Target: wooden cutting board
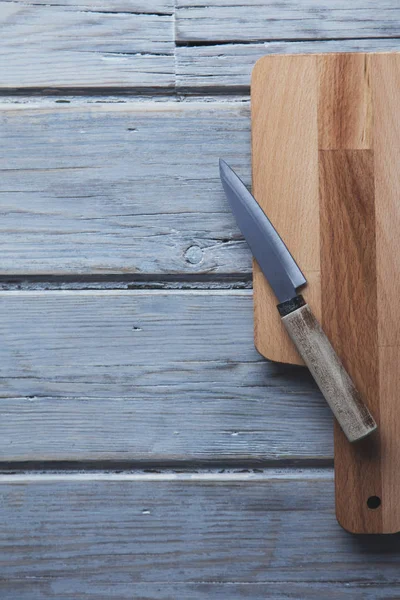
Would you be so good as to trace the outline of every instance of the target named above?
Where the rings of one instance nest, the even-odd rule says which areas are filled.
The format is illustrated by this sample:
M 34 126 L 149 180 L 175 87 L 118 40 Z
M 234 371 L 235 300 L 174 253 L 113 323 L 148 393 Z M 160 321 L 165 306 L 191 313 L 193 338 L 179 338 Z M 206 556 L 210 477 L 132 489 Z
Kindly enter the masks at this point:
M 253 193 L 280 233 L 308 280 L 304 294 L 378 423 L 378 432 L 353 446 L 349 443 L 336 423 L 334 429 L 336 509 L 338 521 L 346 530 L 356 533 L 392 533 L 400 530 L 400 320 L 398 316 L 400 300 L 400 53 L 343 54 L 267 56 L 258 61 L 253 71 L 251 91 L 252 117 Z M 277 302 L 258 267 L 254 264 L 255 344 L 260 353 L 271 360 L 297 364 L 302 362 L 283 328 L 276 307 Z

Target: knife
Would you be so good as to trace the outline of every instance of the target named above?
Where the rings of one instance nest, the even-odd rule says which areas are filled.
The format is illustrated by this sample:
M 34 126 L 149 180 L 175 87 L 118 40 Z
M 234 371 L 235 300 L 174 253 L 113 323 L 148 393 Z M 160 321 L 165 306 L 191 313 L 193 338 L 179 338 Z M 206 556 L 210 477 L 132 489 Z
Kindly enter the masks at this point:
M 255 199 L 241 180 L 225 161 L 220 159 L 220 176 L 224 190 L 238 225 L 262 271 L 279 301 L 277 307 L 283 323 L 289 335 L 311 373 L 349 441 L 354 442 L 366 437 L 376 429 L 377 425 L 332 346 L 302 295 L 297 293 L 297 289 L 307 284 L 306 279 L 278 233 Z

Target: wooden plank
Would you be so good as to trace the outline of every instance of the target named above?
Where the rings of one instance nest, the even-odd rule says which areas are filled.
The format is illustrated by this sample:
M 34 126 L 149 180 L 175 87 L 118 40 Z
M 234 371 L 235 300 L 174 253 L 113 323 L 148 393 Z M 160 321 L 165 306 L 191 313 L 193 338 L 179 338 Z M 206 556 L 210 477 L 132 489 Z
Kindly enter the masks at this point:
M 318 67 L 318 146 L 320 150 L 370 150 L 373 146 L 371 75 L 370 61 L 368 55 L 362 53 L 354 54 L 336 54 L 318 56 L 316 60 Z
M 387 0 L 379 5 L 371 0 L 356 0 L 349 6 L 347 0 L 337 0 L 333 3 L 328 0 L 308 0 L 277 2 L 270 0 L 264 3 L 257 0 L 210 0 L 206 3 L 202 0 L 176 0 L 176 37 L 179 42 L 212 41 L 253 41 L 281 39 L 301 39 L 393 37 L 400 35 L 400 8 L 396 0 Z
M 379 375 L 377 305 L 377 277 L 375 239 L 374 156 L 371 150 L 320 150 L 321 245 L 321 261 L 323 326 L 361 395 L 370 409 L 379 426 L 380 406 L 388 399 L 379 395 Z M 367 440 L 360 444 L 350 445 L 338 425 L 335 429 L 335 439 L 337 514 L 342 525 L 351 531 L 370 533 L 383 532 L 382 511 L 370 511 L 366 501 L 370 496 L 382 496 L 382 474 L 379 454 L 373 441 Z M 341 262 L 332 260 L 333 247 L 341 248 L 342 256 L 347 258 Z M 336 133 L 329 139 L 330 144 L 337 139 Z M 354 132 L 354 144 L 358 142 L 359 136 Z M 342 143 L 350 143 L 346 133 Z M 351 289 L 350 297 L 343 291 Z M 340 219 L 331 218 L 340 214 Z
M 4 461 L 55 460 L 139 460 L 156 461 L 209 460 L 332 459 L 331 414 L 305 369 L 278 365 L 264 361 L 254 349 L 252 335 L 252 297 L 249 291 L 223 292 L 146 292 L 142 291 L 90 292 L 45 291 L 41 292 L 4 292 L 0 294 L 1 380 L 0 458 Z
M 309 283 L 304 291 L 304 296 L 319 320 L 321 312 L 319 229 L 318 163 L 317 140 L 317 74 L 315 57 L 293 56 L 270 56 L 259 60 L 254 70 L 252 80 L 252 151 L 253 185 L 255 197 L 267 214 L 292 253 Z M 254 273 L 255 324 L 255 344 L 260 353 L 270 359 L 298 364 L 304 364 L 287 333 L 276 308 L 277 300 L 259 267 L 255 264 Z
M 0 583 L 2 600 L 15 600 L 17 594 L 18 600 L 53 600 L 55 592 L 58 600 L 79 600 L 90 598 L 94 600 L 132 600 L 132 597 L 149 600 L 166 600 L 186 598 L 193 600 L 227 600 L 266 600 L 279 600 L 298 599 L 319 600 L 323 598 L 327 600 L 392 600 L 400 595 L 400 585 L 396 583 L 392 584 L 352 583 L 331 582 L 305 583 L 281 582 L 254 583 L 250 582 L 242 583 L 199 582 L 193 583 L 165 582 L 156 583 L 131 581 L 127 584 L 123 580 L 127 578 L 118 574 L 114 577 L 110 572 L 105 576 L 98 575 L 91 577 L 76 573 L 72 576 L 57 576 L 53 584 L 51 578 L 35 579 L 33 586 L 30 580 L 23 581 L 7 580 Z
M 0 1 L 0 21 L 2 25 L 0 48 L 2 59 L 0 69 L 0 89 L 23 88 L 113 88 L 123 87 L 146 88 L 173 87 L 175 82 L 174 51 L 173 2 L 169 0 L 156 0 L 151 11 L 144 0 L 122 0 L 109 7 L 114 3 L 98 0 L 67 0 L 45 3 L 38 3 L 32 0 L 21 2 Z M 23 52 L 20 48 L 23 39 Z
M 177 89 L 190 92 L 194 88 L 200 89 L 205 92 L 227 88 L 234 89 L 240 92 L 248 92 L 250 84 L 251 73 L 256 61 L 264 55 L 273 54 L 286 54 L 336 52 L 398 51 L 400 47 L 399 39 L 358 39 L 354 40 L 326 40 L 291 42 L 279 41 L 260 43 L 252 43 L 212 44 L 204 46 L 177 46 L 176 51 L 176 73 Z
M 248 103 L 235 102 L 187 103 L 178 102 L 97 104 L 87 103 L 58 104 L 53 101 L 37 105 L 3 104 L 0 111 L 2 139 L 8 150 L 0 160 L 0 179 L 2 256 L 0 274 L 130 273 L 135 274 L 230 274 L 251 272 L 251 256 L 230 212 L 219 178 L 218 159 L 222 155 L 237 169 L 246 182 L 250 182 L 250 128 Z
M 379 343 L 381 347 L 400 348 L 400 327 L 396 316 L 395 305 L 399 291 L 400 281 L 400 273 L 396 243 L 398 228 L 400 224 L 400 212 L 398 206 L 398 160 L 400 156 L 400 127 L 396 118 L 398 110 L 398 87 L 400 83 L 400 56 L 396 54 L 373 57 L 373 73 L 376 78 L 373 82 L 374 113 L 376 134 L 375 145 L 376 175 L 376 202 L 378 279 L 378 298 L 380 303 L 378 315 L 379 323 Z M 390 247 L 394 248 L 392 252 L 387 252 Z
M 399 588 L 398 566 L 400 553 L 396 538 L 384 536 L 365 536 L 355 539 L 340 528 L 335 519 L 333 507 L 333 479 L 331 471 L 277 472 L 273 470 L 258 474 L 146 474 L 38 475 L 2 476 L 0 486 L 2 512 L 0 546 L 2 585 L 9 591 L 30 584 L 31 598 L 52 597 L 85 598 L 114 597 L 124 597 L 128 588 L 132 598 L 145 584 L 165 586 L 176 584 L 202 584 L 203 597 L 210 598 L 214 583 L 291 584 L 293 589 L 301 584 L 313 585 L 315 594 L 327 588 L 323 584 L 335 585 L 327 598 L 366 598 L 369 586 L 386 585 L 387 598 L 394 598 L 388 585 Z
M 379 381 L 378 328 L 375 201 L 374 140 L 371 80 L 371 59 L 366 54 L 338 54 L 317 57 L 319 78 L 318 127 L 320 186 L 321 246 L 321 280 L 323 315 L 322 324 L 356 386 L 378 423 L 378 434 L 361 444 L 349 444 L 339 425 L 335 425 L 335 451 L 336 513 L 342 526 L 354 533 L 379 533 L 383 531 L 383 510 L 370 510 L 366 500 L 373 495 L 382 498 L 382 475 L 380 455 L 377 451 L 380 426 L 380 406 Z M 385 513 L 388 505 L 385 500 L 383 508 Z M 341 259 L 335 252 L 339 247 Z
M 375 155 L 375 178 L 376 246 L 378 279 L 377 284 L 379 362 L 381 366 L 380 373 L 379 389 L 382 400 L 380 409 L 382 426 L 381 445 L 382 491 L 383 523 L 386 531 L 398 531 L 400 520 L 400 508 L 397 501 L 400 490 L 400 483 L 397 476 L 397 466 L 400 460 L 399 443 L 399 421 L 397 414 L 399 383 L 400 329 L 394 308 L 399 294 L 400 280 L 397 239 L 400 214 L 398 203 L 398 161 L 400 154 L 400 130 L 397 117 L 398 110 L 400 75 L 400 55 L 386 56 L 383 61 L 380 56 L 372 57 L 374 114 L 376 131 L 374 151 Z
M 48 0 L 43 6 L 55 6 L 70 7 L 76 10 L 91 12 L 105 12 L 110 13 L 119 12 L 131 14 L 140 14 L 145 13 L 167 15 L 173 14 L 174 10 L 174 0 L 152 0 L 150 4 L 147 0 L 112 0 L 112 3 L 108 0 Z M 23 0 L 23 4 L 30 6 L 42 6 L 34 0 Z M 1 3 L 12 3 L 16 0 L 1 0 Z

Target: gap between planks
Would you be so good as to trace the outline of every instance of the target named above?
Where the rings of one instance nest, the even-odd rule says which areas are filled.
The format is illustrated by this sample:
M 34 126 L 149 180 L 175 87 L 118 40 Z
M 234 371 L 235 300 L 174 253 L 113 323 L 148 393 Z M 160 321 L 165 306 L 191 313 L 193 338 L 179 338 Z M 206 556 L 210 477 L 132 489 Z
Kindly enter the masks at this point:
M 252 276 L 250 272 L 247 276 L 244 274 L 240 276 L 221 275 L 217 277 L 213 276 L 192 276 L 188 274 L 182 277 L 156 276 L 133 277 L 129 276 L 92 276 L 87 274 L 83 277 L 75 276 L 49 276 L 48 278 L 39 276 L 0 276 L 0 291 L 18 291 L 81 290 L 152 290 L 229 290 L 252 289 Z
M 70 482 L 105 481 L 129 481 L 133 482 L 148 481 L 213 482 L 252 481 L 265 482 L 281 480 L 312 480 L 333 481 L 333 468 L 279 469 L 270 468 L 255 472 L 243 472 L 227 469 L 222 472 L 218 470 L 208 470 L 201 472 L 175 472 L 171 470 L 148 473 L 143 471 L 129 472 L 64 472 L 40 473 L 30 472 L 10 474 L 0 474 L 0 484 L 13 483 L 39 483 L 63 481 Z
M 73 95 L 65 102 L 61 102 L 58 96 L 54 94 L 48 96 L 31 98 L 15 97 L 9 94 L 2 97 L 0 93 L 0 111 L 4 112 L 30 110 L 38 111 L 42 110 L 46 112 L 50 109 L 58 111 L 84 109 L 99 112 L 121 112 L 128 113 L 132 111 L 138 113 L 183 112 L 181 111 L 193 112 L 200 110 L 216 108 L 223 110 L 237 109 L 241 104 L 250 105 L 250 99 L 248 95 L 241 95 L 235 98 L 213 97 L 212 94 L 200 98 L 182 97 L 172 99 L 168 96 L 161 96 L 151 100 L 145 96 L 119 98 L 111 94 L 92 101 L 88 98 Z
M 160 290 L 134 289 L 130 290 L 120 289 L 102 289 L 80 290 L 82 289 L 70 290 L 59 289 L 51 290 L 14 290 L 0 290 L 0 296 L 8 297 L 14 295 L 20 297 L 24 295 L 28 297 L 58 295 L 92 296 L 130 296 L 128 295 L 145 296 L 147 295 L 152 297 L 166 295 L 170 296 L 174 295 L 199 296 L 210 296 L 210 290 L 206 289 L 176 289 Z M 212 295 L 223 296 L 231 295 L 248 296 L 252 296 L 252 290 L 248 289 L 219 289 L 211 290 Z
M 241 458 L 207 459 L 176 459 L 160 461 L 142 459 L 136 460 L 115 460 L 109 459 L 75 460 L 28 460 L 12 461 L 0 460 L 0 475 L 14 475 L 19 473 L 42 474 L 57 474 L 64 473 L 77 474 L 81 473 L 126 474 L 181 474 L 251 474 L 255 475 L 269 473 L 273 470 L 280 473 L 287 472 L 294 472 L 307 470 L 312 471 L 333 469 L 333 458 L 307 458 L 294 456 L 285 458 L 263 459 L 255 457 L 245 459 Z

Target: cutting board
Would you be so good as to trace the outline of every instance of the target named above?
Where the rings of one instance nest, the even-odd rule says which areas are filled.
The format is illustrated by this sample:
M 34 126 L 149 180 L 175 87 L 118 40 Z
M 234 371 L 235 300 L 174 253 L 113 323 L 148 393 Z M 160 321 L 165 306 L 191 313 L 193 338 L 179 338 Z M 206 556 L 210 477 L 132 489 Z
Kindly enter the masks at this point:
M 336 512 L 339 523 L 352 533 L 392 533 L 400 531 L 400 320 L 398 316 L 400 300 L 400 53 L 343 53 L 343 54 L 267 56 L 257 62 L 253 71 L 251 88 L 253 193 L 283 238 L 308 280 L 303 294 L 317 316 L 378 424 L 378 432 L 355 444 L 349 443 L 336 422 L 334 428 Z M 277 302 L 256 263 L 254 272 L 255 344 L 260 353 L 271 360 L 295 364 L 302 364 L 281 323 L 276 307 Z

